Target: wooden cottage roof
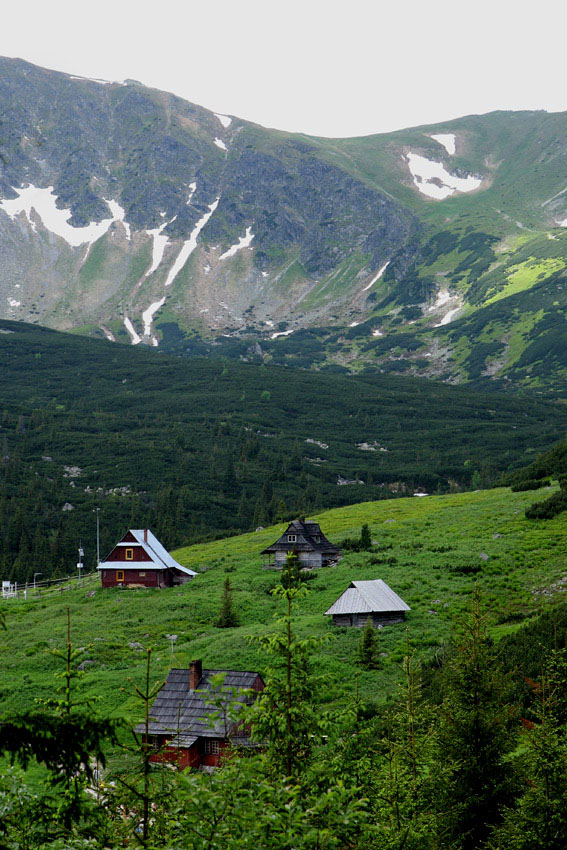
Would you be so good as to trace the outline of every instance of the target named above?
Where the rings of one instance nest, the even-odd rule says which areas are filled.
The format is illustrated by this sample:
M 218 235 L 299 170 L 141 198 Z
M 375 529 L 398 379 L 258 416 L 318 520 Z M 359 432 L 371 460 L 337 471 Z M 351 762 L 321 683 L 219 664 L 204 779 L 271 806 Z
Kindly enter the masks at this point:
M 382 579 L 365 581 L 354 581 L 325 613 L 326 615 L 345 614 L 368 614 L 386 612 L 410 611 L 409 607 Z
M 130 547 L 137 544 L 144 550 L 151 560 L 153 569 L 161 570 L 172 569 L 178 570 L 186 575 L 195 576 L 197 573 L 181 565 L 169 554 L 165 548 L 149 529 L 130 529 L 112 551 L 119 547 Z M 119 562 L 119 569 L 148 569 L 149 565 L 147 561 L 132 561 Z M 98 570 L 110 567 L 116 568 L 118 562 L 105 560 L 98 565 Z
M 319 524 L 314 522 L 305 522 L 301 520 L 295 520 L 290 524 L 282 535 L 275 543 L 263 550 L 261 554 L 266 554 L 278 552 L 288 552 L 292 550 L 303 551 L 318 551 L 328 554 L 340 554 L 340 549 L 334 544 L 329 541 L 321 531 Z M 287 540 L 288 534 L 292 534 L 296 536 L 296 541 L 292 543 Z
M 211 680 L 215 674 L 225 673 L 223 686 L 244 689 L 251 689 L 259 676 L 258 672 L 211 670 L 202 670 L 202 675 L 197 687 L 194 691 L 189 690 L 190 670 L 176 668 L 171 670 L 163 687 L 157 696 L 150 710 L 150 734 L 179 736 L 178 741 L 180 746 L 188 747 L 200 737 L 227 737 L 224 718 L 219 716 L 211 726 L 210 716 L 214 713 L 218 713 L 218 707 L 207 698 L 208 692 L 212 696 L 215 692 Z M 145 733 L 145 724 L 140 724 L 135 728 L 138 733 Z M 232 699 L 230 692 L 223 701 L 228 706 Z M 250 701 L 244 694 L 240 700 L 243 705 Z

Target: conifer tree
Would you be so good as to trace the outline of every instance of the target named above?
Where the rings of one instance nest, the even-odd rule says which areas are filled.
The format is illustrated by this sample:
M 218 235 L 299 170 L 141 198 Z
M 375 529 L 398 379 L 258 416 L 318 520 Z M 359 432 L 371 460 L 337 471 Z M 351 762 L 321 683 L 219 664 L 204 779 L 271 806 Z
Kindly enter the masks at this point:
M 366 669 L 377 669 L 380 665 L 378 653 L 378 641 L 376 629 L 374 628 L 371 617 L 369 616 L 363 629 L 357 650 L 357 654 L 360 665 Z
M 496 847 L 500 850 L 563 850 L 567 845 L 567 733 L 562 716 L 565 710 L 565 689 L 567 682 L 567 652 L 554 650 L 547 661 L 540 682 L 532 684 L 535 696 L 534 721 L 525 720 L 526 728 L 523 738 L 522 778 L 525 791 L 515 807 L 507 809 L 502 827 L 499 832 Z
M 368 524 L 364 523 L 361 528 L 360 541 L 360 548 L 363 550 L 370 550 L 372 547 L 371 533 Z
M 225 577 L 221 606 L 217 623 L 217 626 L 221 628 L 230 628 L 238 625 L 238 617 L 234 609 L 232 599 L 232 590 L 229 577 Z
M 280 632 L 256 639 L 273 660 L 266 674 L 266 687 L 252 707 L 250 714 L 252 735 L 257 740 L 267 741 L 267 758 L 276 775 L 283 779 L 292 778 L 297 779 L 307 767 L 313 747 L 320 741 L 326 727 L 324 716 L 316 710 L 314 702 L 314 685 L 310 670 L 310 658 L 313 651 L 322 644 L 322 640 L 317 638 L 299 639 L 292 628 L 292 611 L 294 602 L 308 592 L 306 588 L 288 587 L 279 584 L 272 592 L 276 598 L 283 599 L 286 610 L 280 621 Z
M 501 818 L 502 806 L 509 802 L 511 795 L 512 771 L 507 758 L 515 743 L 511 730 L 511 711 L 505 701 L 504 682 L 496 666 L 494 651 L 486 631 L 486 618 L 481 611 L 481 595 L 478 586 L 473 595 L 470 615 L 463 624 L 461 637 L 454 656 L 447 665 L 441 715 L 439 760 L 448 770 L 444 789 L 439 798 L 444 810 L 444 820 L 447 830 L 448 847 L 455 841 L 462 850 L 476 850 L 484 844 Z

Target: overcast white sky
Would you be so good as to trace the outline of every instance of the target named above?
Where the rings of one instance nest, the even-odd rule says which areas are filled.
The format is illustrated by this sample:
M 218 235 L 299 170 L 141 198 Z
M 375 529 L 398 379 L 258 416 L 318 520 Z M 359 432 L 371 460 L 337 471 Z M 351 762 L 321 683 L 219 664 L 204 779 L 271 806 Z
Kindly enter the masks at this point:
M 566 66 L 564 40 L 567 21 L 567 4 L 558 0 L 540 0 L 525 14 L 517 0 L 476 0 L 472 4 L 457 0 L 351 1 L 334 4 L 328 0 L 160 0 L 91 0 L 90 4 L 69 0 L 29 0 L 16 4 L 3 4 L 0 55 L 23 58 L 33 63 L 72 74 L 116 80 L 134 78 L 150 86 L 167 90 L 215 111 L 236 115 L 268 126 L 326 136 L 346 136 L 376 133 L 498 109 L 567 110 Z

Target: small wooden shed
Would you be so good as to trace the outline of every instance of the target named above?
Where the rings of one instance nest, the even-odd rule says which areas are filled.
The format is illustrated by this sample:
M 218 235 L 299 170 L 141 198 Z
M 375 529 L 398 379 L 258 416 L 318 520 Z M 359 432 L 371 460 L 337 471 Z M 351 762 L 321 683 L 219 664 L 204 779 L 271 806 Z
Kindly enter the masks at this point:
M 409 606 L 382 580 L 354 581 L 324 614 L 333 616 L 333 625 L 344 626 L 364 627 L 369 617 L 375 627 L 405 621 L 405 612 L 410 610 Z

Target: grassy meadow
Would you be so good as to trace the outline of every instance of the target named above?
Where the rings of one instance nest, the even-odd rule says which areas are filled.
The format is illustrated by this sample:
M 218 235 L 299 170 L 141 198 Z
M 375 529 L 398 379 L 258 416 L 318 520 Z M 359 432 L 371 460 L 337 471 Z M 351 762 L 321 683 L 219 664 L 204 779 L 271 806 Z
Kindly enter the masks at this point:
M 326 674 L 325 701 L 338 701 L 352 694 L 357 673 L 362 699 L 381 703 L 395 688 L 406 646 L 407 625 L 394 625 L 380 630 L 381 670 L 365 671 L 356 666 L 356 650 L 361 631 L 334 627 L 324 612 L 352 580 L 382 578 L 412 607 L 406 619 L 412 645 L 426 659 L 441 651 L 458 616 L 466 609 L 474 582 L 481 583 L 493 635 L 497 638 L 518 628 L 536 613 L 563 599 L 564 547 L 567 522 L 565 515 L 537 523 L 524 518 L 525 507 L 542 497 L 542 492 L 516 493 L 501 489 L 453 495 L 371 502 L 331 510 L 314 517 L 334 543 L 359 534 L 362 523 L 369 523 L 376 551 L 346 554 L 338 565 L 313 572 L 308 594 L 296 606 L 296 628 L 300 636 L 329 636 L 313 659 L 315 673 Z M 2 669 L 2 711 L 21 710 L 52 694 L 61 662 L 48 650 L 65 647 L 67 607 L 71 610 L 72 643 L 85 649 L 86 668 L 81 683 L 85 692 L 98 698 L 98 711 L 138 723 L 142 709 L 127 680 L 142 684 L 146 647 L 153 647 L 152 666 L 154 680 L 163 679 L 171 666 L 185 667 L 192 658 L 202 658 L 204 667 L 264 670 L 267 663 L 262 651 L 250 638 L 273 631 L 280 606 L 269 593 L 279 578 L 276 572 L 262 569 L 261 550 L 277 538 L 285 526 L 281 524 L 257 532 L 178 550 L 173 555 L 200 574 L 186 586 L 164 590 L 100 590 L 97 582 L 47 594 L 38 600 L 7 600 L 2 603 L 8 629 L 0 634 Z M 228 575 L 241 625 L 231 629 L 216 628 L 223 584 Z M 177 635 L 173 655 L 167 635 Z

